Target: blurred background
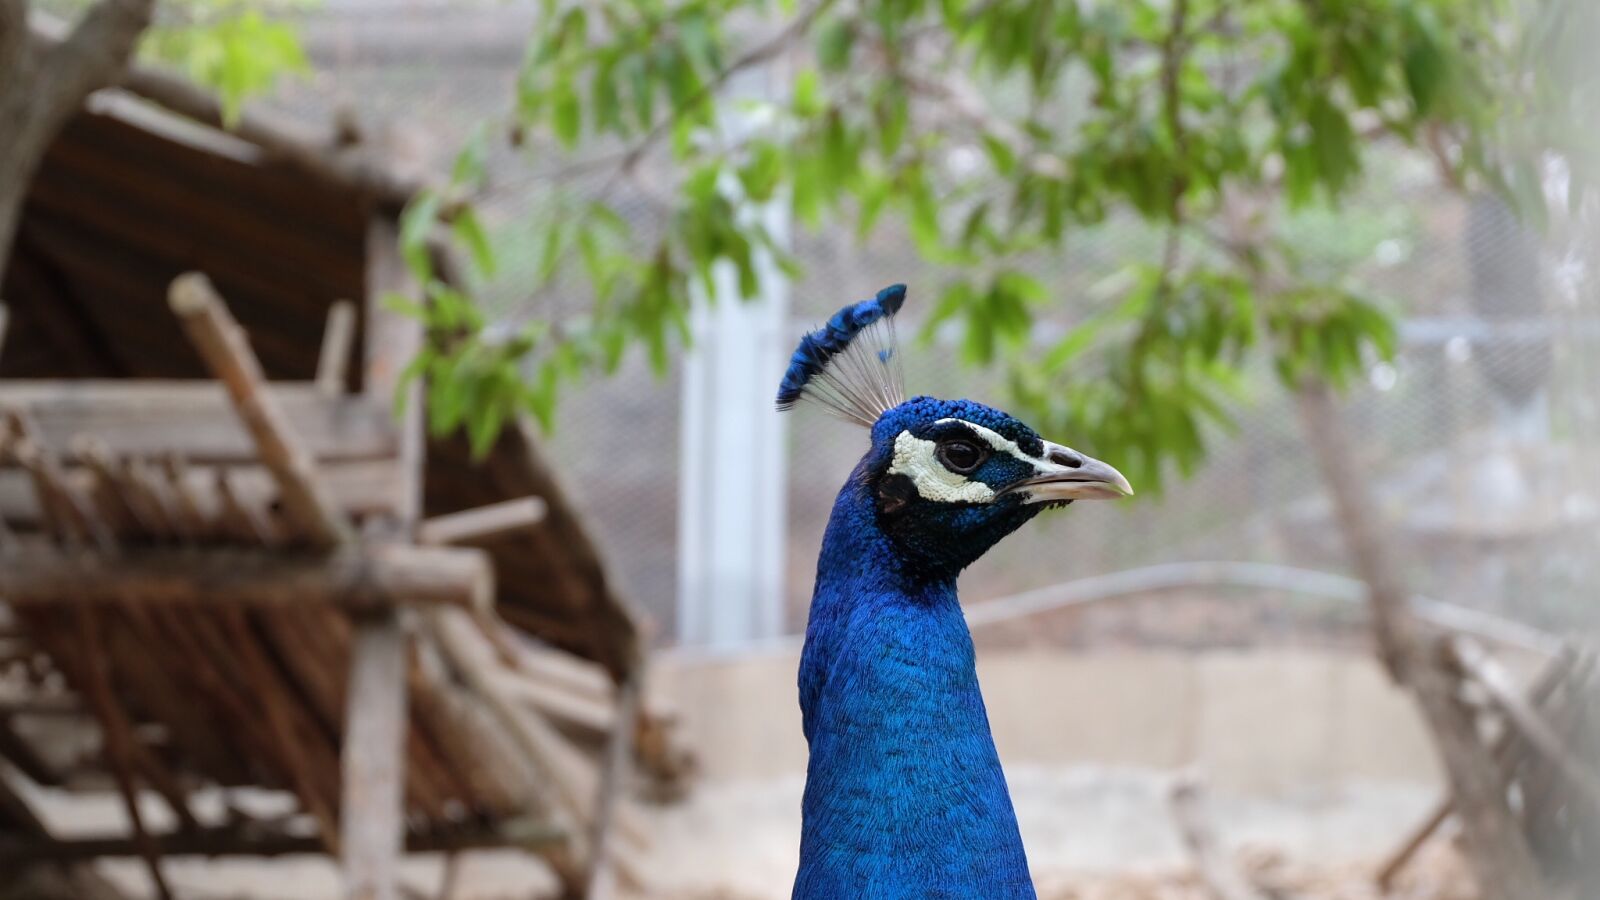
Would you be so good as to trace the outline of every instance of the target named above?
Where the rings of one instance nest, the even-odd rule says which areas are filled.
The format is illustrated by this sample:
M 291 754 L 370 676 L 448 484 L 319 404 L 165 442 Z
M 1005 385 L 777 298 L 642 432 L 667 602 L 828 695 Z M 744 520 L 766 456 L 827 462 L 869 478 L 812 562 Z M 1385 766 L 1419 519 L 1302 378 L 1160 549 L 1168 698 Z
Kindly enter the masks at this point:
M 1594 23 L 1579 3 L 1146 3 L 821 5 L 321 0 L 304 5 L 178 4 L 159 9 L 141 63 L 242 104 L 217 125 L 289 123 L 356 132 L 375 158 L 418 179 L 393 237 L 408 252 L 431 230 L 469 264 L 455 283 L 476 312 L 423 370 L 435 399 L 482 349 L 541 396 L 468 395 L 458 422 L 431 422 L 435 445 L 509 402 L 493 424 L 531 413 L 535 443 L 638 630 L 645 709 L 674 749 L 673 775 L 624 781 L 648 833 L 623 892 L 660 897 L 785 897 L 794 871 L 805 760 L 793 682 L 821 537 L 837 489 L 867 445 L 864 432 L 808 406 L 780 417 L 770 400 L 794 342 L 840 307 L 903 280 L 911 296 L 898 325 L 909 392 L 988 401 L 1129 472 L 1138 497 L 1050 512 L 991 551 L 961 579 L 988 705 L 1040 893 L 1052 897 L 1480 897 L 1452 821 L 1407 846 L 1448 792 L 1426 720 L 1374 657 L 1365 574 L 1350 556 L 1293 393 L 1303 378 L 1340 385 L 1345 433 L 1388 550 L 1417 606 L 1485 644 L 1520 692 L 1552 656 L 1571 655 L 1569 706 L 1551 715 L 1581 778 L 1596 778 L 1590 654 L 1600 621 L 1600 248 L 1587 176 L 1597 93 L 1575 36 Z M 401 875 L 408 897 L 535 897 L 576 881 L 533 854 L 480 850 L 414 858 Z M 1595 809 L 1524 772 L 1513 802 L 1540 865 L 1574 897 L 1591 896 Z M 165 864 L 174 897 L 339 896 L 339 867 L 326 859 L 207 860 L 175 856 Z M 699 39 L 709 60 L 686 88 L 664 87 L 660 112 L 688 110 L 680 126 L 609 125 L 598 72 L 635 56 L 661 64 L 638 78 L 670 80 L 672 54 Z M 21 792 L 64 834 L 128 824 L 103 778 L 98 791 L 32 785 Z M 881 175 L 889 212 L 866 225 L 873 186 L 806 168 L 805 139 L 841 109 L 845 163 Z M 1060 235 L 1021 210 L 1070 179 L 993 148 L 998 135 L 1105 181 L 1074 187 Z M 907 52 L 904 136 L 875 149 L 889 121 L 852 116 L 882 101 L 874 36 Z M 28 330 L 13 326 L 0 350 L 6 379 L 62 377 L 28 355 Z M 1172 32 L 1189 44 L 1179 128 L 1162 111 Z M 1243 303 L 1244 326 L 1158 312 L 1168 292 L 1196 308 Z M 648 315 L 647 264 L 669 252 L 683 274 Z M 999 39 L 1010 8 L 1080 28 Z M 897 28 L 951 31 L 959 56 L 933 60 Z M 1334 304 L 1283 327 L 1271 303 L 1298 291 Z M 98 865 L 125 892 L 152 890 L 144 864 L 126 859 Z M 782 158 L 782 186 L 760 193 L 749 174 L 768 145 Z M 1118 374 L 1125 364 L 1175 375 L 1176 400 Z M 1109 81 L 1096 78 L 1090 37 L 1122 34 Z M 1208 410 L 1161 424 L 1127 424 L 1147 402 Z M 276 364 L 262 345 L 269 379 L 310 377 L 286 350 Z M 34 22 L 71 22 L 82 4 L 39 2 Z M 583 127 L 564 124 L 562 84 L 580 84 Z M 1176 199 L 1139 200 L 1131 184 L 1179 180 Z M 1009 226 L 971 222 L 984 197 L 1012 210 Z M 1342 330 L 1345 298 L 1388 321 Z M 1045 77 L 1022 70 L 1056 41 L 1065 60 Z M 530 645 L 563 644 L 554 620 L 524 627 Z M 814 212 L 801 207 L 806 180 L 837 181 Z M 1329 126 L 1298 92 L 1332 98 L 1342 124 Z M 898 169 L 901 143 L 932 159 L 914 178 Z M 1101 134 L 1106 122 L 1141 123 L 1147 143 Z M 1325 348 L 1296 357 L 1289 334 L 1321 333 Z M 930 239 L 917 205 L 927 189 L 941 208 Z M 1487 743 L 1498 740 L 1495 702 L 1477 699 Z M 21 310 L 31 288 L 16 275 L 3 300 Z M 704 225 L 737 217 L 748 244 Z M 247 331 L 276 317 L 233 304 Z M 1385 58 L 1364 83 L 1361 40 Z M 705 171 L 722 207 L 692 199 Z M 608 237 L 584 238 L 592 218 L 617 219 Z M 321 320 L 309 314 L 303 339 L 314 360 Z M 70 732 L 27 727 L 16 727 L 42 745 Z M 1081 330 L 1104 359 L 1069 344 Z M 1542 757 L 1526 747 L 1505 771 Z M 813 89 L 823 111 L 798 110 Z M 571 10 L 589 15 L 567 38 Z

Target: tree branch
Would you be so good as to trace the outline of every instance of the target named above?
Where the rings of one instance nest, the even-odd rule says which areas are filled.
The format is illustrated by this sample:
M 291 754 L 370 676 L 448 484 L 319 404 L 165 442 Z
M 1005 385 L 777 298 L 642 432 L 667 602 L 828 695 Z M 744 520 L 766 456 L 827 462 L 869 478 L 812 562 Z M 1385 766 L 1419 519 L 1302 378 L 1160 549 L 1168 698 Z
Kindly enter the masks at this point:
M 64 41 L 45 53 L 41 60 L 41 74 L 50 93 L 45 114 L 62 121 L 72 114 L 91 92 L 114 82 L 124 69 L 139 39 L 151 23 L 155 0 L 100 0 L 83 17 Z
M 8 80 L 26 69 L 30 64 L 28 30 L 28 0 L 0 0 L 0 74 L 4 74 Z
M 817 0 L 768 40 L 748 50 L 715 75 L 682 105 L 679 110 L 691 108 L 712 97 L 737 73 L 767 61 L 780 54 L 795 40 L 807 32 L 814 21 L 832 4 L 833 0 Z M 633 169 L 654 144 L 670 130 L 679 117 L 674 113 L 657 122 L 635 146 L 622 159 L 620 171 L 627 172 Z

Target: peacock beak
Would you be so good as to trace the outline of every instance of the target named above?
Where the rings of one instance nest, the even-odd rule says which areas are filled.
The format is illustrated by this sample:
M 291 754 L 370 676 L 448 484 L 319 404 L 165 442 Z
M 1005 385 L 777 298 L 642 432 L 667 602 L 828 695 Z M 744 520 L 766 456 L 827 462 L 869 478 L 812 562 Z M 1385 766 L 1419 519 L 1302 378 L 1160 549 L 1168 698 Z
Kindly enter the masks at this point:
M 1039 473 L 1007 488 L 1005 492 L 1019 491 L 1025 494 L 1024 504 L 1083 499 L 1115 499 L 1133 495 L 1134 491 L 1124 475 L 1110 465 L 1058 444 L 1045 441 L 1043 459 L 1033 461 Z

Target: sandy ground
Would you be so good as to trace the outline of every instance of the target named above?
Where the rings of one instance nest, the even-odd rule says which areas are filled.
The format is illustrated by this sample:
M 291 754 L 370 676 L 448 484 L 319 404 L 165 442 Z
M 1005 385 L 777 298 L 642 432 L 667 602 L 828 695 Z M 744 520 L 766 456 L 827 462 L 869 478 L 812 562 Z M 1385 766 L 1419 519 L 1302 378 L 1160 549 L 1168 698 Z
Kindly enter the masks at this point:
M 1187 873 L 1187 861 L 1166 808 L 1171 774 L 1146 770 L 1017 768 L 1009 772 L 1024 838 L 1042 898 L 1056 900 L 1198 900 L 1206 895 Z M 1435 799 L 1431 787 L 1372 783 L 1267 797 L 1211 792 L 1210 807 L 1221 836 L 1262 885 L 1279 888 L 1277 896 L 1324 900 L 1369 900 L 1371 861 L 1384 855 Z M 683 804 L 646 810 L 656 834 L 647 862 L 658 883 L 649 896 L 679 900 L 779 900 L 787 897 L 795 862 L 801 780 L 797 779 L 701 787 Z M 338 895 L 334 869 L 323 860 L 304 858 L 269 863 L 172 861 L 169 876 L 184 898 L 248 898 L 252 900 L 334 900 Z M 534 900 L 548 895 L 552 881 L 539 863 L 511 852 L 464 855 L 459 861 L 452 900 Z M 1418 867 L 1425 883 L 1399 896 L 1419 900 L 1463 900 L 1467 895 L 1454 889 L 1453 869 L 1446 863 Z M 438 897 L 443 874 L 439 859 L 408 862 L 404 879 L 419 897 Z M 139 866 L 119 863 L 110 872 L 131 886 L 141 882 Z M 74 818 L 106 812 L 60 810 L 54 812 Z

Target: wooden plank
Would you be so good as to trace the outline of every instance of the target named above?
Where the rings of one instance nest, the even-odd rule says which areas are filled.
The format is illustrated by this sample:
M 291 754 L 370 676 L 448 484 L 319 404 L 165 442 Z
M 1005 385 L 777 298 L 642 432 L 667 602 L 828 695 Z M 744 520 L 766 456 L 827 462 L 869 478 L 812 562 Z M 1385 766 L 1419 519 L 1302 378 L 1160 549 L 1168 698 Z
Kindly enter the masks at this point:
M 422 522 L 418 528 L 418 543 L 434 545 L 473 544 L 506 534 L 535 526 L 544 520 L 547 510 L 545 502 L 539 497 L 524 497 L 431 518 Z
M 97 437 L 112 456 L 164 457 L 176 452 L 192 465 L 252 463 L 260 458 L 249 431 L 236 419 L 225 386 L 214 382 L 121 380 L 0 380 L 0 410 L 27 410 L 36 429 L 36 440 L 65 452 L 79 436 Z M 319 461 L 343 461 L 394 457 L 398 452 L 397 434 L 387 408 L 358 395 L 330 396 L 312 382 L 271 384 L 264 390 L 303 441 L 308 452 Z
M 68 552 L 40 541 L 31 541 L 0 569 L 0 599 L 18 607 L 36 604 L 258 607 L 291 609 L 303 606 L 332 606 L 354 611 L 382 611 L 398 604 L 459 606 L 482 612 L 490 606 L 493 590 L 493 573 L 487 556 L 477 550 L 393 545 L 342 548 L 326 554 L 289 554 L 252 548 L 149 549 L 117 558 L 89 552 Z

